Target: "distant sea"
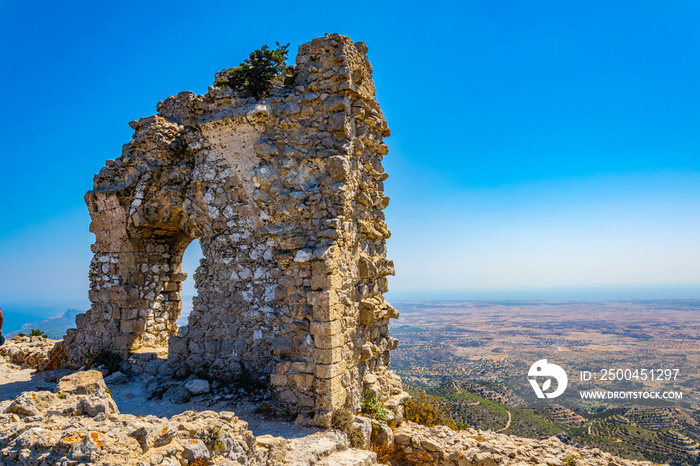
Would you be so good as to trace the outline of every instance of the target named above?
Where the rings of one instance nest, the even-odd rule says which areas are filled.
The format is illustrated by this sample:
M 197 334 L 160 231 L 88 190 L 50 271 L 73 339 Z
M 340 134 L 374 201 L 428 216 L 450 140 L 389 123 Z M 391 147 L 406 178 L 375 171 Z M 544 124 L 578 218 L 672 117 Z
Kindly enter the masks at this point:
M 0 303 L 2 309 L 4 322 L 2 328 L 2 333 L 6 335 L 22 331 L 26 333 L 27 327 L 40 329 L 50 334 L 54 334 L 53 338 L 60 338 L 66 328 L 75 328 L 75 315 L 86 311 L 90 308 L 88 303 L 80 303 L 60 305 L 44 305 L 17 303 Z M 192 309 L 192 296 L 184 295 L 183 300 L 183 309 L 181 313 L 181 317 L 178 321 L 178 326 L 187 325 L 187 318 Z
M 90 306 L 86 304 L 68 305 L 38 305 L 24 304 L 4 303 L 0 302 L 3 314 L 3 321 L 2 332 L 5 334 L 21 330 L 24 325 L 36 322 L 63 316 L 68 309 L 76 309 L 82 311 L 86 311 Z

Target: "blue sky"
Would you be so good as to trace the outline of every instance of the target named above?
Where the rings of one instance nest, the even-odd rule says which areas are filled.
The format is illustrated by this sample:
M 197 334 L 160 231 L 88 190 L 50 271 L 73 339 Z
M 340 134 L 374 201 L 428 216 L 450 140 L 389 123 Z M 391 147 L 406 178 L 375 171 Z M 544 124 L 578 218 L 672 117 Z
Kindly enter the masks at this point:
M 4 303 L 68 305 L 87 302 L 87 275 L 92 237 L 83 197 L 106 159 L 116 158 L 133 133 L 126 123 L 154 113 L 157 102 L 184 89 L 204 94 L 216 71 L 237 64 L 260 45 L 291 42 L 291 49 L 327 32 L 338 32 L 367 43 L 379 100 L 392 131 L 385 166 L 390 175 L 385 188 L 392 201 L 385 214 L 390 228 L 389 257 L 395 260 L 397 276 L 390 281 L 390 298 L 543 299 L 700 297 L 700 27 L 700 4 L 691 1 L 659 2 L 470 1 L 433 3 L 367 2 L 310 4 L 266 2 L 263 10 L 248 2 L 26 2 L 4 0 L 0 2 L 0 80 L 4 102 L 1 116 L 3 193 L 0 205 L 0 307 Z M 196 255 L 187 251 L 190 271 Z

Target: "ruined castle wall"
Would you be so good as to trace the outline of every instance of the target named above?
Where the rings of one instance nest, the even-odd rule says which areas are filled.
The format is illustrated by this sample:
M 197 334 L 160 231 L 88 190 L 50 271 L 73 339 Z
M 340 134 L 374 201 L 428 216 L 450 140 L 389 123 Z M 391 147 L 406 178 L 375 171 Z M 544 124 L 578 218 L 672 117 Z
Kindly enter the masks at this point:
M 169 363 L 179 369 L 218 379 L 251 375 L 265 377 L 277 398 L 303 411 L 323 413 L 343 406 L 357 411 L 362 393 L 367 389 L 385 399 L 401 392 L 394 379 L 386 370 L 397 341 L 389 336 L 388 320 L 398 314 L 382 297 L 394 265 L 386 259 L 385 239 L 389 236 L 382 211 L 389 201 L 383 194 L 384 173 L 381 162 L 388 149 L 382 140 L 390 133 L 376 101 L 366 47 L 343 36 L 329 35 L 299 47 L 294 84 L 276 89 L 265 99 L 246 98 L 234 90 L 212 88 L 203 96 L 183 92 L 159 104 L 158 115 L 132 123 L 136 134 L 119 159 L 110 162 L 95 178 L 95 188 L 86 195 L 96 239 L 91 267 L 91 307 L 65 339 L 70 361 L 76 364 L 104 348 L 126 353 L 135 349 L 169 345 Z M 188 244 L 198 238 L 205 256 L 195 274 L 197 293 L 187 327 L 177 330 L 175 322 L 180 312 L 181 256 Z

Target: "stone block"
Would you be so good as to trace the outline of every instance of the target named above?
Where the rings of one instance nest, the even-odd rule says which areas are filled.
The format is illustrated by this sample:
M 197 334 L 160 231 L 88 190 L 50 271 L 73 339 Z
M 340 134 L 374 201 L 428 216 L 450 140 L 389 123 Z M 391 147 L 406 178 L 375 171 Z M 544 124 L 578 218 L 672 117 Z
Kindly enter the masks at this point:
M 270 384 L 274 386 L 281 387 L 287 386 L 287 378 L 285 375 L 275 374 L 271 374 L 270 377 Z
M 290 366 L 289 367 L 289 371 L 294 372 L 300 372 L 313 373 L 315 365 L 313 363 L 303 362 L 292 362 Z
M 318 321 L 332 321 L 340 319 L 344 316 L 345 306 L 339 303 L 330 304 L 326 301 L 319 303 L 315 303 L 313 309 L 313 314 L 314 318 Z
M 323 349 L 318 348 L 313 351 L 313 355 L 314 361 L 318 364 L 332 364 L 340 362 L 342 359 L 342 355 L 343 351 L 342 348 L 335 347 L 337 348 Z
M 343 345 L 344 339 L 344 334 L 334 334 L 332 335 L 315 335 L 314 340 L 317 348 L 322 348 L 324 349 L 340 347 Z
M 343 325 L 342 320 L 332 320 L 334 321 L 320 322 L 311 322 L 310 327 L 310 333 L 315 336 L 324 335 L 333 335 L 340 334 L 343 330 Z
M 313 261 L 311 274 L 312 278 L 312 290 L 323 290 L 331 287 L 331 276 L 329 272 L 327 264 L 323 261 Z
M 194 379 L 185 383 L 184 388 L 188 390 L 192 395 L 197 395 L 209 393 L 210 389 L 210 385 L 207 380 L 199 379 Z
M 346 390 L 341 381 L 342 377 L 336 377 L 331 379 L 315 379 L 313 388 L 316 395 L 315 408 L 317 410 L 331 411 L 343 407 L 345 403 L 347 395 Z
M 281 375 L 286 373 L 290 371 L 292 363 L 291 361 L 285 361 L 287 362 L 277 364 L 275 367 L 275 373 Z
M 127 291 L 124 287 L 120 286 L 112 286 L 110 289 L 110 300 L 114 302 L 124 301 L 128 299 Z
M 294 384 L 297 388 L 306 389 L 311 389 L 315 378 L 312 374 L 307 374 L 301 373 L 303 374 L 294 374 L 292 377 Z
M 328 379 L 337 377 L 343 374 L 347 370 L 347 365 L 345 361 L 341 361 L 334 364 L 317 364 L 316 367 L 315 374 L 317 378 Z
M 132 325 L 134 321 L 130 321 L 124 320 L 120 322 L 120 332 L 122 333 L 129 334 L 133 333 L 132 330 Z

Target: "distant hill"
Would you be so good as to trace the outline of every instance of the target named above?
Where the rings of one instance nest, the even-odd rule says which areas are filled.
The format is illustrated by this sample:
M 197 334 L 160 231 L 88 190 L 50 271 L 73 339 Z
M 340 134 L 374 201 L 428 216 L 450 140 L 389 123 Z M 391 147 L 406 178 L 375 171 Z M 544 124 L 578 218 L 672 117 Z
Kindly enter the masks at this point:
M 26 324 L 20 330 L 8 333 L 4 336 L 11 338 L 18 335 L 20 333 L 29 334 L 32 329 L 38 329 L 46 333 L 49 339 L 61 339 L 68 328 L 74 328 L 76 315 L 85 311 L 84 310 L 68 309 L 64 314 L 58 317 L 34 322 Z

